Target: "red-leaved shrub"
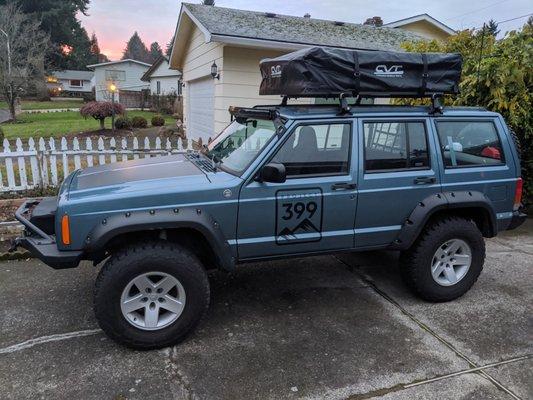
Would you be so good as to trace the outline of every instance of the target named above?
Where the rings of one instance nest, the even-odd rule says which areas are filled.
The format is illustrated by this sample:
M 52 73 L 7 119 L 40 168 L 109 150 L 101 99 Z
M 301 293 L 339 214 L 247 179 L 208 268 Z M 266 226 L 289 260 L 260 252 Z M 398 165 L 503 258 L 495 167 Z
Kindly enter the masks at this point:
M 91 117 L 95 119 L 100 121 L 100 125 L 101 129 L 104 129 L 104 122 L 105 118 L 112 116 L 113 108 L 115 115 L 120 115 L 124 113 L 125 109 L 123 105 L 118 103 L 92 101 L 92 102 L 87 103 L 80 108 L 80 113 L 84 118 Z

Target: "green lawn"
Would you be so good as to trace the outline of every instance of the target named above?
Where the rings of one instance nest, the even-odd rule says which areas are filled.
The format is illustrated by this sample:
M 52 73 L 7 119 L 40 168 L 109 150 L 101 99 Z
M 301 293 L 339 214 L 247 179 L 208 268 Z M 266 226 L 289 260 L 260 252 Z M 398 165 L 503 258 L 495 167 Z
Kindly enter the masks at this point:
M 54 113 L 37 113 L 33 114 L 25 113 L 21 113 L 17 118 L 17 123 L 5 123 L 0 125 L 7 139 L 35 137 L 58 137 L 66 134 L 97 130 L 100 128 L 99 121 L 92 118 L 85 119 L 77 112 L 58 112 Z M 156 114 L 148 111 L 127 111 L 127 117 L 141 116 L 145 117 L 150 125 L 150 120 Z M 111 129 L 111 118 L 106 118 L 105 125 L 106 129 Z M 170 117 L 164 117 L 167 124 L 174 123 L 174 119 Z
M 77 99 L 69 101 L 67 100 L 61 101 L 21 101 L 21 110 L 38 110 L 51 109 L 74 108 L 79 108 L 83 103 L 83 99 Z M 0 101 L 0 109 L 8 109 L 7 103 L 4 101 Z

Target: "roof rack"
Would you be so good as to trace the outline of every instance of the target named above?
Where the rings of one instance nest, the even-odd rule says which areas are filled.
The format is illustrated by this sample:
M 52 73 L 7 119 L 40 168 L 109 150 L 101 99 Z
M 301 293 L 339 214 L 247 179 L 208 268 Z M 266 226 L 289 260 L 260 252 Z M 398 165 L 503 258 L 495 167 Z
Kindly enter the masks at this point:
M 341 93 L 337 98 L 339 102 L 339 111 L 338 115 L 345 115 L 351 113 L 351 107 L 361 105 L 363 97 L 359 95 L 354 96 L 350 93 Z M 444 109 L 443 100 L 443 94 L 435 93 L 430 96 L 422 96 L 421 98 L 427 97 L 431 99 L 431 104 L 429 107 L 428 113 L 433 115 L 436 114 L 442 114 Z M 268 107 L 278 107 L 280 106 L 285 107 L 294 106 L 301 107 L 301 104 L 288 105 L 288 99 L 297 99 L 301 97 L 293 96 L 282 96 L 282 102 L 278 105 L 257 105 L 253 108 Z M 327 106 L 331 107 L 331 104 L 315 104 L 311 105 L 306 105 L 316 107 Z M 329 96 L 318 96 L 315 98 L 331 99 L 335 97 Z M 348 98 L 354 98 L 355 102 L 351 104 L 348 103 Z M 413 96 L 401 96 L 408 98 L 417 98 Z M 369 96 L 365 98 L 375 98 L 377 97 Z M 400 96 L 390 97 L 393 98 L 401 98 Z M 374 105 L 366 105 L 370 107 Z

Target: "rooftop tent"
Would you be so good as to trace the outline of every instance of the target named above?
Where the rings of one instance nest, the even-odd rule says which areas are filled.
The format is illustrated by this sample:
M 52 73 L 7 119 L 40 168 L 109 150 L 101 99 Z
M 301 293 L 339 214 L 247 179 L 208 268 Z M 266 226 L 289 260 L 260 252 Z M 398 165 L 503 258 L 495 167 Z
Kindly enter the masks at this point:
M 291 97 L 337 97 L 343 93 L 350 96 L 377 97 L 424 97 L 443 94 L 457 94 L 462 62 L 460 54 L 434 53 L 417 53 L 339 49 L 320 47 L 313 47 L 300 50 L 275 58 L 265 59 L 260 62 L 261 78 L 260 95 L 279 95 Z

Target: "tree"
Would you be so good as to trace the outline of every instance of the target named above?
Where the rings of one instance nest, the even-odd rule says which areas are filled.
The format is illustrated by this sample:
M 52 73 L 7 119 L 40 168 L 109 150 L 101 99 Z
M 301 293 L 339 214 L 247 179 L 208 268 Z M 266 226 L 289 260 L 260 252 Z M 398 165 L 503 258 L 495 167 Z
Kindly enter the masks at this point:
M 364 25 L 368 25 L 376 27 L 380 27 L 383 25 L 383 21 L 381 17 L 377 16 L 375 16 L 371 18 L 367 18 L 363 24 Z
M 508 32 L 503 39 L 499 40 L 483 31 L 464 30 L 451 37 L 445 42 L 438 41 L 407 43 L 403 45 L 406 51 L 421 52 L 457 52 L 463 55 L 463 63 L 459 95 L 445 98 L 446 104 L 472 106 L 482 106 L 490 110 L 502 114 L 510 128 L 515 131 L 521 143 L 522 151 L 522 176 L 525 182 L 524 203 L 533 204 L 533 94 L 531 90 L 533 83 L 533 25 L 527 22 L 521 30 Z M 412 104 L 413 100 L 401 100 L 402 103 Z
M 113 109 L 115 115 L 119 115 L 124 114 L 125 109 L 123 105 L 119 103 L 105 102 L 101 102 L 93 101 L 88 103 L 87 103 L 80 108 L 80 114 L 85 118 L 92 117 L 100 122 L 100 127 L 102 130 L 105 129 L 105 118 L 113 116 Z
M 16 101 L 20 94 L 33 85 L 44 82 L 44 61 L 45 51 L 49 38 L 39 27 L 39 23 L 27 15 L 22 13 L 16 5 L 12 3 L 6 6 L 0 6 L 0 86 L 2 94 L 7 102 L 12 120 L 16 120 L 15 109 Z
M 101 53 L 97 38 L 95 33 L 93 32 L 90 39 L 90 52 L 95 58 L 95 63 L 100 63 L 109 61 L 108 57 L 105 54 Z
M 41 0 L 37 1 L 33 0 L 0 0 L 0 5 L 5 4 L 15 4 L 19 6 L 22 13 L 27 14 L 36 21 L 40 21 L 40 28 L 49 35 L 50 40 L 45 47 L 47 49 L 46 58 L 46 65 L 51 69 L 85 69 L 85 60 L 81 54 L 87 46 L 84 42 L 88 37 L 79 37 L 82 28 L 80 22 L 76 17 L 78 12 L 86 14 L 90 0 Z M 85 48 L 78 50 L 78 46 Z M 74 63 L 76 59 L 80 64 Z M 69 56 L 73 52 L 77 54 Z M 66 52 L 65 49 L 71 50 Z
M 167 43 L 165 51 L 165 55 L 168 57 L 170 57 L 171 54 L 174 41 L 174 35 L 168 43 Z
M 141 39 L 136 30 L 130 39 L 129 39 L 123 52 L 122 59 L 132 59 L 148 63 L 150 63 L 150 54 L 146 46 Z
M 161 46 L 157 43 L 159 42 L 153 42 L 150 46 L 150 63 L 154 63 L 159 57 L 163 55 L 163 52 Z
M 487 23 L 485 24 L 485 28 L 484 28 L 486 33 L 491 35 L 495 37 L 499 34 L 500 30 L 498 28 L 498 24 L 492 19 Z

